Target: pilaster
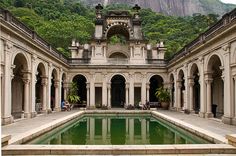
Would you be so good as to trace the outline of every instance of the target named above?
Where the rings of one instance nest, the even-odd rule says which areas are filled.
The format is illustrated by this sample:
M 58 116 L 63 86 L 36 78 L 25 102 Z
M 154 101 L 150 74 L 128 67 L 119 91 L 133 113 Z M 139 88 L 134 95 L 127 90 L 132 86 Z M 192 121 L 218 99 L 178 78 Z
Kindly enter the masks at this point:
M 37 56 L 33 54 L 31 57 L 31 73 L 32 71 L 31 78 L 32 82 L 31 83 L 31 105 L 32 107 L 30 111 L 31 111 L 31 117 L 35 117 L 37 113 L 36 114 L 35 108 L 36 98 L 35 100 L 36 95 L 35 91 L 36 89 L 35 87 L 37 82 L 36 73 L 36 62 Z
M 102 104 L 103 106 L 107 106 L 107 78 L 106 80 L 107 76 L 104 72 L 103 77 L 103 82 L 102 91 L 103 89 L 102 96 Z
M 222 119 L 222 122 L 227 124 L 231 124 L 232 123 L 233 115 L 233 103 L 231 97 L 233 96 L 232 91 L 231 84 L 230 86 L 231 81 L 230 66 L 230 44 L 228 44 L 221 48 L 224 52 L 224 75 L 222 75 L 224 78 L 224 115 Z
M 205 117 L 206 107 L 206 98 L 207 100 L 206 93 L 206 86 L 204 76 L 204 58 L 202 57 L 200 57 L 198 61 L 199 61 L 199 66 L 200 64 L 199 68 L 200 80 L 199 79 L 200 87 L 200 109 L 199 116 L 203 118 Z
M 13 46 L 10 42 L 6 41 L 4 44 L 5 56 L 4 61 L 5 59 L 5 64 L 4 69 L 5 73 L 3 77 L 3 84 L 4 82 L 3 92 L 8 96 L 4 96 L 3 102 L 3 106 L 2 123 L 4 125 L 9 124 L 13 122 L 13 118 L 11 114 L 12 100 L 11 101 L 12 95 L 11 87 L 8 86 L 11 86 L 11 81 L 14 76 L 13 75 L 13 71 L 14 67 L 11 63 L 11 55 Z
M 134 86 L 133 73 L 130 73 L 130 86 L 129 91 L 130 89 L 129 94 L 130 98 L 129 99 L 129 104 L 133 106 L 134 106 Z
M 107 84 L 108 94 L 108 108 L 111 108 L 111 83 L 109 83 Z
M 90 83 L 87 82 L 86 84 L 87 94 L 87 106 L 85 107 L 90 108 Z

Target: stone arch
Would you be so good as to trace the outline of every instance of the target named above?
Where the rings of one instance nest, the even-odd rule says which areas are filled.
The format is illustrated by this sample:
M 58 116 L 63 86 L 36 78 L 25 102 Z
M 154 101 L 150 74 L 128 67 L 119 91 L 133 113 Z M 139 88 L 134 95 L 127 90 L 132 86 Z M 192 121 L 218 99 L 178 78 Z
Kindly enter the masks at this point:
M 116 74 L 114 75 L 113 75 L 110 81 L 111 83 L 111 107 L 124 107 L 125 101 L 126 101 L 125 92 L 126 84 L 126 80 L 124 76 L 120 74 Z
M 153 75 L 149 78 L 150 87 L 149 88 L 149 101 L 152 102 L 156 102 L 160 101 L 158 99 L 155 95 L 156 89 L 162 87 L 163 87 L 164 81 L 163 77 L 157 74 Z
M 108 24 L 105 29 L 104 32 L 103 32 L 106 38 L 110 38 L 112 36 L 116 34 L 121 34 L 125 36 L 128 41 L 132 35 L 133 37 L 133 32 L 132 28 L 129 27 L 127 23 L 123 22 L 113 22 L 115 23 Z M 112 29 L 116 29 L 116 31 L 114 30 Z
M 124 77 L 126 83 L 127 81 L 128 83 L 127 78 L 125 75 L 126 74 L 118 73 L 112 73 L 114 74 L 110 75 L 108 83 L 109 81 L 111 83 L 112 78 L 116 75 L 120 75 L 120 76 Z
M 198 65 L 195 63 L 193 63 L 190 67 L 190 76 L 188 81 L 190 91 L 192 94 L 190 98 L 190 108 L 191 112 L 193 110 L 197 115 L 200 111 L 200 105 L 201 107 L 200 100 L 200 88 L 201 88 L 199 80 L 200 80 L 200 74 Z
M 29 83 L 30 79 L 29 72 L 29 63 L 27 59 L 27 56 L 23 53 L 19 52 L 15 54 L 12 61 L 12 65 L 14 66 L 13 72 L 14 78 L 13 76 L 11 90 L 12 94 L 11 113 L 14 119 L 20 118 L 25 116 L 26 118 L 29 114 L 29 103 L 27 103 L 29 100 L 29 95 L 25 95 L 25 90 L 29 90 Z
M 214 54 L 210 56 L 207 63 L 207 68 L 206 75 L 209 81 L 209 84 L 207 85 L 211 85 L 211 97 L 207 97 L 212 99 L 208 100 L 212 102 L 210 104 L 208 103 L 211 107 L 211 108 L 212 109 L 207 111 L 211 112 L 211 110 L 214 115 L 214 117 L 221 118 L 224 114 L 224 83 L 222 79 L 222 73 L 223 63 L 221 58 L 220 55 Z
M 12 62 L 11 60 L 13 66 L 14 64 L 14 62 L 17 56 L 21 55 L 22 57 L 23 59 L 24 57 L 24 63 L 22 64 L 24 64 L 23 68 L 25 69 L 23 70 L 29 70 L 30 69 L 30 65 L 29 61 L 30 63 L 28 56 L 23 52 L 19 51 L 14 53 L 13 52 L 12 58 Z
M 223 58 L 224 57 L 219 54 L 215 52 L 209 55 L 208 56 L 206 60 L 205 66 L 205 70 L 206 72 L 210 72 L 210 70 L 211 70 L 209 65 L 212 65 L 213 58 L 212 60 L 213 56 L 214 58 L 218 58 L 220 60 L 222 68 L 224 65 Z
M 81 75 L 85 77 L 86 78 L 86 82 L 89 83 L 90 80 L 87 74 L 83 73 L 74 73 L 74 74 L 69 76 L 68 74 L 69 79 L 68 77 L 69 82 L 73 82 L 74 77 L 78 75 Z
M 149 83 L 151 78 L 156 75 L 160 76 L 163 80 L 165 80 L 165 76 L 163 74 L 159 73 L 153 73 L 147 76 L 147 83 Z M 163 82 L 164 84 L 164 81 Z
M 120 51 L 119 52 L 115 52 L 109 53 L 111 54 L 107 57 L 110 58 L 129 58 L 128 54 L 125 52 Z

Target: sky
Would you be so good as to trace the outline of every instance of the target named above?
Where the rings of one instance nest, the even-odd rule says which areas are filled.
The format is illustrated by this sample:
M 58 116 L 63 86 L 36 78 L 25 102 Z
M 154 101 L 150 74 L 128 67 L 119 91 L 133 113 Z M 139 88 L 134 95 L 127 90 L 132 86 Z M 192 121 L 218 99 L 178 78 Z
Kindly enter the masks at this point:
M 236 0 L 221 0 L 222 2 L 227 3 L 236 4 Z

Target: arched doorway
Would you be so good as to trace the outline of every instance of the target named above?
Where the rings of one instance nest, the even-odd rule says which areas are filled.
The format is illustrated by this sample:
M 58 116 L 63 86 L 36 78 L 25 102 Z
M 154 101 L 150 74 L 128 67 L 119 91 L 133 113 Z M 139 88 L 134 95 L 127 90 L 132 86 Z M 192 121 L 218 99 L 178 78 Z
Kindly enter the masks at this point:
M 123 76 L 119 75 L 115 75 L 111 80 L 111 106 L 114 107 L 124 107 L 125 99 L 125 78 Z
M 77 94 L 80 98 L 80 102 L 79 102 L 80 104 L 87 103 L 86 100 L 87 102 L 87 93 L 86 84 L 87 80 L 86 80 L 85 76 L 78 74 L 80 75 L 76 75 L 73 79 L 73 83 L 76 83 L 78 88 Z
M 43 64 L 44 63 L 39 63 L 38 67 L 37 68 L 36 84 L 35 91 L 36 98 L 35 109 L 38 114 L 42 112 L 42 111 L 46 111 L 46 102 L 45 104 L 46 98 L 46 82 L 47 80 L 45 74 L 46 76 L 45 67 Z
M 185 95 L 184 97 L 185 93 L 185 78 L 183 70 L 180 70 L 178 76 L 178 80 L 179 94 L 178 96 L 179 100 L 179 105 L 177 107 L 182 109 L 184 106 L 185 101 L 186 103 L 185 99 Z
M 220 59 L 219 56 L 215 55 L 212 55 L 208 63 L 208 78 L 212 79 L 211 80 L 209 83 L 211 91 L 211 102 L 209 105 L 210 108 L 211 106 L 211 110 L 208 111 L 211 111 L 214 115 L 214 117 L 219 118 L 221 118 L 224 114 L 224 103 L 224 83 L 222 79 L 222 72 L 221 68 L 222 64 Z
M 14 119 L 22 118 L 23 117 L 28 113 L 29 113 L 29 108 L 28 104 L 30 103 L 25 103 L 30 100 L 26 98 L 29 98 L 29 87 L 28 69 L 27 61 L 24 55 L 20 53 L 15 56 L 14 63 L 15 68 L 13 69 L 13 73 L 14 77 L 12 80 L 12 102 L 11 113 Z M 28 90 L 27 92 L 24 91 Z
M 157 99 L 155 94 L 157 89 L 158 88 L 163 87 L 163 79 L 162 77 L 158 75 L 155 75 L 151 77 L 149 82 L 150 82 L 149 97 L 149 101 L 152 102 L 158 102 L 158 99 Z
M 198 68 L 196 64 L 193 64 L 191 68 L 190 83 L 190 89 L 192 89 L 193 95 L 193 97 L 190 97 L 192 101 L 192 106 L 190 106 L 191 110 L 193 109 L 193 110 L 197 115 L 200 111 L 200 90 L 199 75 L 200 75 L 199 72 Z

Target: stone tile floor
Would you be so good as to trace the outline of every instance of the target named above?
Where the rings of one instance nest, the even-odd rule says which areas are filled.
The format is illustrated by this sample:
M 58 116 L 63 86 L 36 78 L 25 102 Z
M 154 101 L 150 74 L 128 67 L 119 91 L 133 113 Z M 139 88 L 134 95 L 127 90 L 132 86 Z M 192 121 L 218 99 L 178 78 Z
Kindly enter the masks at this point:
M 193 125 L 201 128 L 212 132 L 222 136 L 224 137 L 228 134 L 236 134 L 236 126 L 224 124 L 224 123 L 217 121 L 213 119 L 211 119 L 201 118 L 196 115 L 191 114 L 189 115 L 179 112 L 172 111 L 158 110 L 158 112 L 174 118 L 178 119 L 182 121 Z

